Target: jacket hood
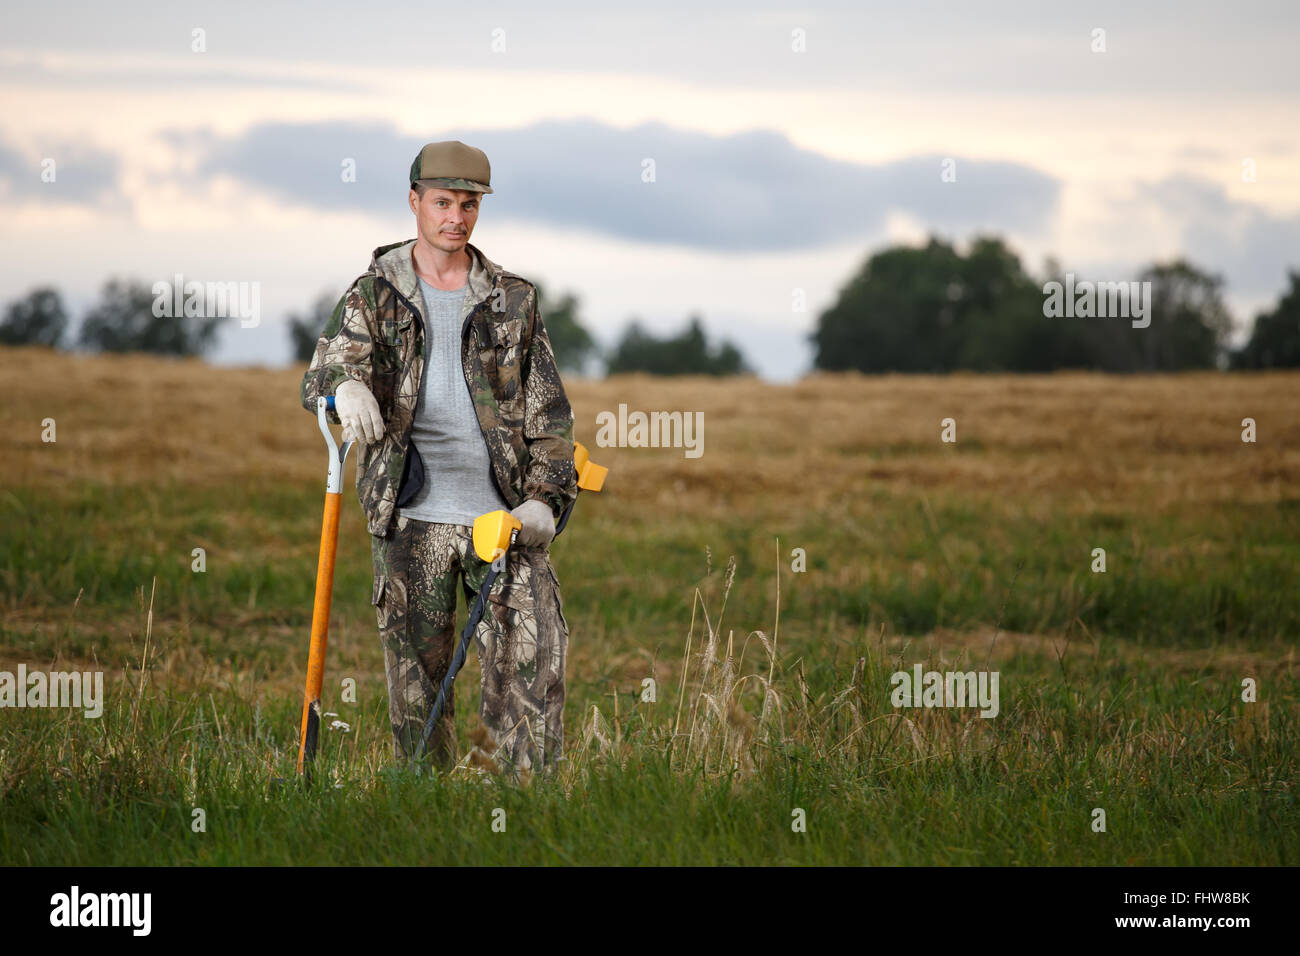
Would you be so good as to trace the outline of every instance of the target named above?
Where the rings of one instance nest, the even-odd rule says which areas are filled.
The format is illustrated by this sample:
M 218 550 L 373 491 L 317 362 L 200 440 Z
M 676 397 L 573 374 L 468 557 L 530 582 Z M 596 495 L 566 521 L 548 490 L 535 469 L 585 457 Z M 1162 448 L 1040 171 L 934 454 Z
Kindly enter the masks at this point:
M 412 259 L 412 251 L 417 239 L 411 239 L 381 246 L 373 250 L 369 271 L 386 279 L 405 297 L 413 303 L 420 304 L 419 283 Z M 466 242 L 466 249 L 471 257 L 471 266 L 468 277 L 470 300 L 476 302 L 486 299 L 505 272 L 500 266 L 490 260 L 474 245 Z

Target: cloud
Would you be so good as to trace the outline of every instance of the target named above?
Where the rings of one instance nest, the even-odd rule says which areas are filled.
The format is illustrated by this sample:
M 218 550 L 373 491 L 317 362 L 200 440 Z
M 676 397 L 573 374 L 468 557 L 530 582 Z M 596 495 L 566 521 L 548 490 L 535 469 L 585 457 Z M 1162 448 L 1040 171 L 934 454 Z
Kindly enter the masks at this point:
M 874 165 L 840 161 L 794 145 L 782 134 L 764 129 L 718 137 L 654 122 L 623 130 L 593 120 L 546 121 L 513 130 L 430 129 L 429 140 L 458 139 L 485 150 L 492 165 L 494 194 L 485 200 L 484 214 L 564 230 L 576 229 L 630 241 L 736 251 L 765 251 L 816 247 L 878 232 L 891 213 L 904 212 L 944 230 L 991 229 L 1035 233 L 1044 228 L 1054 213 L 1061 185 L 1058 179 L 1019 163 L 956 158 L 956 182 L 941 180 L 941 156 L 920 156 Z M 404 136 L 378 122 L 262 123 L 233 138 L 207 138 L 199 168 L 200 175 L 226 174 L 292 202 L 323 210 L 380 212 L 404 209 L 407 169 L 425 139 Z M 344 182 L 340 174 L 344 159 L 356 160 L 357 182 Z
M 249 88 L 280 88 L 286 90 L 314 90 L 340 94 L 370 92 L 370 86 L 322 74 L 304 61 L 295 75 L 293 66 L 282 62 L 274 64 L 234 62 L 226 58 L 190 53 L 151 53 L 147 56 L 131 58 L 120 53 L 0 50 L 0 84 L 37 87 L 44 91 L 59 89 L 77 91 L 92 87 L 110 87 L 119 92 L 157 92 L 160 88 L 173 89 L 180 87 L 226 89 L 233 92 Z
M 1212 147 L 1196 145 L 1187 145 L 1176 150 L 1174 154 L 1177 158 L 1192 161 L 1221 162 L 1228 158 L 1228 153 L 1224 150 Z
M 458 7 L 455 16 L 434 16 L 423 0 L 397 0 L 367 8 L 364 17 L 346 0 L 321 0 L 310 5 L 243 0 L 193 4 L 113 4 L 67 0 L 56 5 L 11 3 L 5 8 L 5 38 L 20 51 L 122 52 L 142 65 L 127 78 L 94 64 L 97 80 L 147 84 L 153 57 L 189 52 L 191 30 L 200 25 L 207 31 L 207 58 L 238 74 L 252 62 L 375 65 L 382 69 L 431 62 L 454 71 L 491 66 L 495 71 L 571 69 L 614 76 L 643 72 L 705 86 L 776 90 L 823 88 L 944 92 L 1073 94 L 1161 92 L 1181 102 L 1200 93 L 1231 97 L 1245 93 L 1275 96 L 1300 92 L 1300 75 L 1291 64 L 1300 11 L 1291 0 L 1247 0 L 1229 5 L 1217 0 L 1094 0 L 1086 5 L 999 0 L 965 4 L 931 0 L 903 4 L 863 3 L 859 0 L 821 0 L 813 4 L 757 5 L 747 0 L 660 0 L 650 7 L 575 0 L 552 6 L 512 0 Z M 161 81 L 188 85 L 201 80 L 196 63 Z M 1107 30 L 1107 53 L 1092 53 L 1092 29 Z M 806 30 L 806 54 L 792 51 L 795 29 Z M 505 42 L 504 56 L 490 52 L 497 35 Z
M 8 202 L 36 201 L 62 203 L 101 204 L 115 202 L 120 193 L 119 183 L 120 161 L 116 155 L 81 144 L 53 143 L 40 144 L 40 157 L 29 157 L 0 140 L 0 192 Z M 45 182 L 41 175 L 47 167 L 53 171 L 53 181 Z
M 1287 268 L 1300 266 L 1300 216 L 1278 216 L 1253 203 L 1232 199 L 1219 183 L 1179 174 L 1142 187 L 1146 201 L 1153 204 L 1176 225 L 1180 238 L 1180 247 L 1191 261 L 1225 276 L 1231 291 L 1237 295 L 1258 296 L 1275 294 L 1284 281 Z
M 235 137 L 222 137 L 205 131 L 169 131 L 163 135 L 172 145 L 198 153 L 194 178 L 199 180 L 225 174 L 295 205 L 307 205 L 323 211 L 363 210 L 381 214 L 388 210 L 405 211 L 406 173 L 422 141 L 400 135 L 389 123 L 339 121 L 306 123 L 262 123 Z M 355 181 L 344 181 L 344 162 L 355 168 Z

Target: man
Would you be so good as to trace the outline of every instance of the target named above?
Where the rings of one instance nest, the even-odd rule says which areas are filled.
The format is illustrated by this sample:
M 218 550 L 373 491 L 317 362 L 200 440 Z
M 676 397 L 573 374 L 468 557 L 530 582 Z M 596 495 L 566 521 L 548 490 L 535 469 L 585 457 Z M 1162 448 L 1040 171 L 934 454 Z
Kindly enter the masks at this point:
M 332 312 L 301 385 L 302 404 L 314 413 L 318 395 L 336 396 L 335 423 L 362 446 L 357 465 L 357 492 L 371 531 L 375 605 L 385 657 L 390 719 L 398 762 L 412 758 L 458 639 L 455 621 L 457 580 L 470 603 L 476 596 L 491 566 L 478 558 L 471 543 L 473 518 L 495 509 L 509 509 L 524 525 L 486 602 L 476 637 L 482 674 L 480 715 L 500 765 L 526 771 L 552 768 L 562 755 L 562 717 L 568 631 L 548 550 L 559 516 L 577 494 L 573 457 L 573 416 L 538 308 L 536 286 L 490 261 L 469 242 L 483 194 L 493 192 L 485 153 L 455 140 L 424 145 L 411 166 L 408 202 L 418 226 L 416 239 L 378 247 L 367 272 L 354 281 Z M 429 744 L 430 754 L 445 769 L 456 762 L 452 702 L 449 698 Z

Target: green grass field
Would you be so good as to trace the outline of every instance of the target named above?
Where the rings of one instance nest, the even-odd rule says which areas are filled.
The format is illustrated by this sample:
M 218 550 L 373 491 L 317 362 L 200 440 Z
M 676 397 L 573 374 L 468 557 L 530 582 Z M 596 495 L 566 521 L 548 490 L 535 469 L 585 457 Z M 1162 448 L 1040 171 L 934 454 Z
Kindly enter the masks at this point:
M 108 700 L 99 720 L 68 709 L 0 709 L 0 861 L 9 864 L 1294 864 L 1300 860 L 1300 811 L 1296 798 L 1296 638 L 1300 631 L 1300 375 L 1217 376 L 819 377 L 791 386 L 632 377 L 570 384 L 579 437 L 612 472 L 604 494 L 584 497 L 553 552 L 570 630 L 565 767 L 553 778 L 510 785 L 476 769 L 478 670 L 473 656 L 456 687 L 464 769 L 433 779 L 394 769 L 370 580 L 370 549 L 348 466 L 325 689 L 325 706 L 350 728 L 327 731 L 314 787 L 273 787 L 275 777 L 293 777 L 323 488 L 324 443 L 295 399 L 299 373 L 220 369 L 150 358 L 78 358 L 29 349 L 0 350 L 0 378 L 25 385 L 0 408 L 0 443 L 11 466 L 0 480 L 0 670 L 103 670 Z M 704 410 L 706 454 L 690 461 L 677 449 L 596 449 L 593 416 L 624 401 L 635 408 Z M 928 670 L 997 670 L 1001 712 L 893 707 L 889 674 L 921 664 Z M 939 420 L 957 417 L 958 443 L 939 442 Z M 1259 442 L 1241 443 L 1241 418 L 1259 420 Z M 1092 573 L 1093 548 L 1106 549 L 1107 572 Z M 40 441 L 45 418 L 57 420 L 57 441 Z M 356 681 L 356 702 L 341 699 L 344 678 Z M 1257 701 L 1242 701 L 1244 679 L 1257 683 Z

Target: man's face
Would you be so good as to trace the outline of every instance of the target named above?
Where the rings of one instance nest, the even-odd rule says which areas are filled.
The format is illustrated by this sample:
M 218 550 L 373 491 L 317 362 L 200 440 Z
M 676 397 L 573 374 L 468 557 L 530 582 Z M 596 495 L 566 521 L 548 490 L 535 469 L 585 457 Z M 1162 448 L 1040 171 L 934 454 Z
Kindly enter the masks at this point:
M 422 197 L 418 196 L 415 189 L 411 189 L 408 197 L 410 206 L 416 217 L 418 233 L 426 242 L 445 252 L 454 253 L 463 249 L 471 234 L 477 219 L 481 194 L 473 191 L 430 188 L 425 190 Z

